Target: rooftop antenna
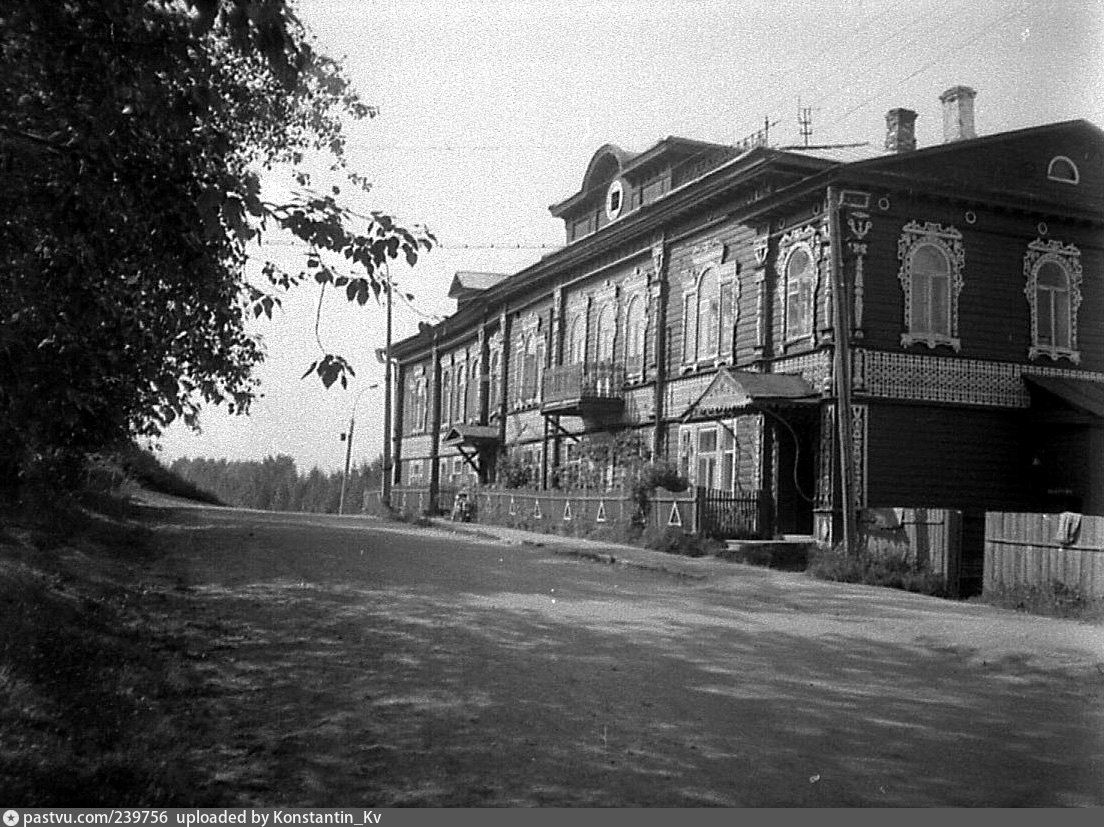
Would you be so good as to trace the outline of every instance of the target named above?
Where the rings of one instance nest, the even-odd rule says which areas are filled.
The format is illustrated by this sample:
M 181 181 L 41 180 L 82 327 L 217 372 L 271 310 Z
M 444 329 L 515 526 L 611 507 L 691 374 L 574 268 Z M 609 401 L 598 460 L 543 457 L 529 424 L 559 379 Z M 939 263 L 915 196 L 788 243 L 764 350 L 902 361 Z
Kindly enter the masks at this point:
M 810 144 L 810 140 L 813 131 L 812 126 L 812 117 L 813 107 L 801 107 L 801 100 L 799 95 L 798 100 L 798 122 L 800 129 L 800 134 L 803 140 L 803 145 L 807 148 Z

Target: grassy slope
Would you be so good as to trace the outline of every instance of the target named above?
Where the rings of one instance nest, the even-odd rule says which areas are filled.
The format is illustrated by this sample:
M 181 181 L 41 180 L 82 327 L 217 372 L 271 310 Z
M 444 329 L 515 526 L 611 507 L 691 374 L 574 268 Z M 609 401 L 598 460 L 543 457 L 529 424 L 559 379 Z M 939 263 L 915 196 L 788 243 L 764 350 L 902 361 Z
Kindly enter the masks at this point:
M 17 806 L 141 805 L 180 806 L 189 800 L 200 777 L 179 744 L 192 744 L 205 724 L 180 713 L 197 689 L 184 660 L 183 644 L 166 632 L 166 617 L 157 617 L 157 604 L 133 572 L 149 559 L 148 530 L 115 505 L 110 517 L 69 506 L 52 510 L 48 515 L 0 512 L 0 745 L 0 785 L 6 804 Z

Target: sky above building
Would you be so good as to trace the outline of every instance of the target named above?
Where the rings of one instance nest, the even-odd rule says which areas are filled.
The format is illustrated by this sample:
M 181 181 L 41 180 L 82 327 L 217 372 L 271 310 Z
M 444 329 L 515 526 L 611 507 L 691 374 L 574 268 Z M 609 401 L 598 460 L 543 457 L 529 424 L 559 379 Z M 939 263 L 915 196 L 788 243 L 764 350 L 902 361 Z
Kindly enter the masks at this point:
M 553 2 L 452 0 L 298 0 L 300 16 L 317 37 L 318 47 L 341 62 L 364 100 L 379 107 L 379 117 L 349 125 L 349 165 L 374 183 L 360 204 L 430 228 L 441 244 L 412 268 L 394 267 L 391 276 L 414 299 L 394 305 L 394 339 L 415 334 L 418 323 L 454 310 L 446 292 L 456 270 L 515 272 L 563 245 L 563 228 L 546 207 L 577 191 L 592 153 L 607 142 L 638 152 L 669 135 L 733 143 L 770 122 L 773 145 L 801 144 L 798 109 L 810 108 L 813 144 L 884 141 L 886 110 L 903 106 L 917 111 L 918 146 L 942 142 L 939 94 L 959 83 L 977 89 L 976 124 L 979 136 L 1082 117 L 1104 127 L 1104 7 L 1094 0 L 894 0 L 614 0 Z M 258 371 L 262 394 L 248 416 L 231 416 L 216 407 L 204 410 L 199 434 L 175 425 L 158 441 L 164 459 L 201 456 L 256 460 L 277 452 L 293 456 L 300 468 L 341 469 L 346 445 L 340 439 L 355 409 L 354 462 L 371 460 L 383 451 L 383 367 L 373 355 L 385 342 L 382 307 L 353 308 L 333 294 L 323 301 L 319 334 L 324 346 L 351 359 L 358 374 L 347 390 L 300 378 L 320 349 L 314 330 L 320 297 L 310 289 L 288 297 L 272 321 L 255 323 L 268 357 Z M 294 266 L 296 250 L 273 239 L 264 255 Z

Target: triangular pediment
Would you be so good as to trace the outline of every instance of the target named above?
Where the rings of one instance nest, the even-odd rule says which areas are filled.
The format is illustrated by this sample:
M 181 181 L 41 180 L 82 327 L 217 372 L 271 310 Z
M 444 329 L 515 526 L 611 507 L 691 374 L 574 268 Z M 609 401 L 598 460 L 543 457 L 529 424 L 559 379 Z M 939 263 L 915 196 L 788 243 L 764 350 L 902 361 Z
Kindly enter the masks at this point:
M 817 395 L 811 385 L 800 376 L 788 374 L 768 374 L 728 370 L 722 366 L 718 371 L 706 389 L 684 414 L 683 420 L 702 419 L 740 412 L 756 406 L 771 403 L 795 404 L 803 401 L 815 399 Z

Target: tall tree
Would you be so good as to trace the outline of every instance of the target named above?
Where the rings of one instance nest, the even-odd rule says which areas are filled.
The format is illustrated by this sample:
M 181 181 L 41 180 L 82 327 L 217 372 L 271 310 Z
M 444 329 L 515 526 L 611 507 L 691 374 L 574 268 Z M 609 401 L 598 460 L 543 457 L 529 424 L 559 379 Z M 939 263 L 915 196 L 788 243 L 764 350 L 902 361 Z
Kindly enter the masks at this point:
M 343 288 L 348 299 L 362 304 L 391 287 L 381 274 L 387 260 L 401 256 L 412 264 L 433 237 L 381 213 L 357 215 L 340 205 L 340 189 L 318 194 L 305 173 L 294 173 L 299 190 L 286 204 L 263 199 L 260 176 L 322 152 L 353 186 L 367 188 L 365 180 L 345 168 L 343 118 L 371 118 L 375 111 L 360 101 L 335 62 L 314 50 L 287 0 L 7 0 L 0 9 L 0 349 L 0 480 L 72 468 L 81 455 L 135 434 L 154 434 L 178 416 L 193 424 L 201 404 L 225 403 L 234 411 L 247 411 L 255 389 L 251 371 L 263 355 L 245 326 L 249 315 L 271 315 L 282 291 L 307 283 Z M 250 283 L 245 265 L 249 243 L 268 227 L 291 231 L 311 249 L 300 273 L 264 263 L 260 284 Z M 338 354 L 322 352 L 310 369 L 327 385 L 344 381 L 353 368 Z M 328 252 L 354 269 L 338 270 Z

